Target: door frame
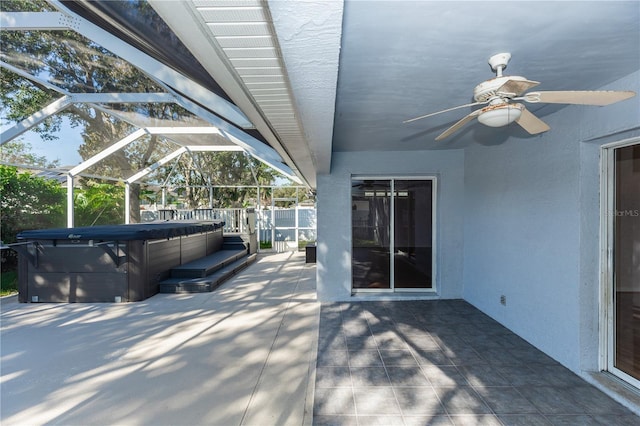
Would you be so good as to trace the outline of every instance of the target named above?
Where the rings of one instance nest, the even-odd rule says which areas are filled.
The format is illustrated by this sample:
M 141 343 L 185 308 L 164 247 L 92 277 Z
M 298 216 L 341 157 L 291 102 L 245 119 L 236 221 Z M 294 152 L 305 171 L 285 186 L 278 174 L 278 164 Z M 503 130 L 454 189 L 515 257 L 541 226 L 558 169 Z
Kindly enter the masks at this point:
M 437 206 L 438 194 L 438 180 L 436 175 L 384 175 L 362 174 L 354 174 L 350 176 L 350 183 L 354 180 L 390 180 L 391 184 L 390 188 L 392 195 L 395 191 L 395 180 L 401 180 L 432 181 L 431 207 L 432 211 L 431 236 L 432 251 L 431 260 L 431 265 L 432 275 L 430 288 L 395 288 L 394 260 L 393 256 L 389 256 L 390 268 L 390 289 L 377 289 L 353 288 L 353 268 L 351 268 L 350 279 L 351 294 L 360 293 L 378 294 L 401 293 L 425 293 L 432 294 L 437 293 L 438 289 L 437 250 L 437 228 L 438 210 Z M 390 207 L 390 228 L 389 232 L 390 246 L 390 251 L 392 254 L 394 249 L 395 235 L 394 225 L 395 217 L 395 197 L 392 196 Z M 349 251 L 350 260 L 353 260 L 353 242 L 351 239 Z M 352 230 L 353 222 L 352 212 L 350 208 L 349 218 L 350 228 Z M 352 191 L 348 197 L 352 197 Z
M 600 346 L 599 369 L 610 373 L 640 390 L 640 381 L 615 367 L 615 310 L 613 294 L 614 288 L 614 255 L 615 181 L 615 149 L 640 144 L 640 136 L 602 145 L 600 154 L 600 305 L 599 326 Z

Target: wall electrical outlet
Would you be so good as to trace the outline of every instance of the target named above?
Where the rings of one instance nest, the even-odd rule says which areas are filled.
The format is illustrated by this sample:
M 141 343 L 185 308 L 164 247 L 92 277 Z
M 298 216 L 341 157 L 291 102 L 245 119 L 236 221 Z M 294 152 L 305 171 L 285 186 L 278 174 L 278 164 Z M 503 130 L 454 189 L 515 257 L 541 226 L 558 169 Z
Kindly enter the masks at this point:
M 500 298 L 500 304 L 506 306 L 506 297 L 505 295 L 501 295 Z

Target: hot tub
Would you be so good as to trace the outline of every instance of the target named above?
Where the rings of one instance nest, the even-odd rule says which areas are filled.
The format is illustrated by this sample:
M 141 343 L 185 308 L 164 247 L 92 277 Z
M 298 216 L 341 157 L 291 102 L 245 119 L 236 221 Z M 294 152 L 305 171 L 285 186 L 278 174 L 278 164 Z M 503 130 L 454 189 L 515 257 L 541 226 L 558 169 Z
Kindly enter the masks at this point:
M 169 277 L 172 268 L 208 255 L 222 249 L 224 221 L 155 222 L 125 225 L 114 225 L 22 231 L 18 236 L 19 265 L 18 278 L 19 302 L 128 302 L 144 300 L 158 293 L 159 282 Z

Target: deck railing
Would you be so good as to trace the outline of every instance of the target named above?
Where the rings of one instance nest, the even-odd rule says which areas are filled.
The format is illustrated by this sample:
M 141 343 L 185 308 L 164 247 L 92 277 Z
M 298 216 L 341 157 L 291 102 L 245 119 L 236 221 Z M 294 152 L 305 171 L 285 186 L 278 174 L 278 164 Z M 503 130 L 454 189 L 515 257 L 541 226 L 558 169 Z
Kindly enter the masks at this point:
M 316 241 L 316 211 L 315 207 L 299 206 L 294 208 L 280 208 L 256 210 L 256 221 L 255 226 L 258 232 L 259 239 L 263 246 L 270 246 L 277 251 L 297 250 L 309 243 Z M 217 208 L 189 209 L 169 209 L 159 210 L 153 215 L 147 213 L 146 217 L 152 220 L 223 220 L 225 224 L 223 229 L 224 233 L 246 233 L 248 224 L 247 220 L 248 216 L 247 209 L 239 208 L 229 208 L 223 209 Z

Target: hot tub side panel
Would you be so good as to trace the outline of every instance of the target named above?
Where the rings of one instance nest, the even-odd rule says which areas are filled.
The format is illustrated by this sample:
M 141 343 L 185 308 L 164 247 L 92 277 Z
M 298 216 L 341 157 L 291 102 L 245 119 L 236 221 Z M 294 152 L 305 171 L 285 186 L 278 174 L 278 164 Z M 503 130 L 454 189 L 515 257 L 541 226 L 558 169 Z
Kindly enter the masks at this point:
M 206 255 L 209 255 L 221 250 L 223 246 L 223 231 L 222 227 L 207 233 L 207 238 Z
M 26 294 L 23 301 L 28 302 L 113 302 L 117 296 L 126 301 L 128 285 L 126 261 L 117 266 L 111 257 L 101 248 L 88 245 L 54 245 L 39 244 L 36 260 L 23 260 L 27 263 L 26 270 Z
M 181 237 L 181 245 L 180 249 L 181 257 L 181 265 L 201 258 L 207 255 L 206 251 L 207 249 L 207 233 L 202 233 L 200 234 L 194 234 Z
M 126 301 L 131 302 L 144 300 L 156 293 L 149 293 L 147 279 L 146 246 L 145 241 L 139 240 L 127 241 L 127 249 L 128 293 Z
M 170 277 L 171 268 L 180 265 L 181 259 L 180 249 L 181 245 L 181 237 L 159 240 L 150 240 L 145 242 L 145 256 L 144 256 L 146 268 L 145 291 L 147 298 L 159 292 L 159 283 L 164 280 Z
M 28 294 L 29 287 L 28 282 L 29 264 L 27 260 L 24 255 L 20 254 L 18 256 L 18 299 L 20 303 L 25 303 L 29 301 Z

